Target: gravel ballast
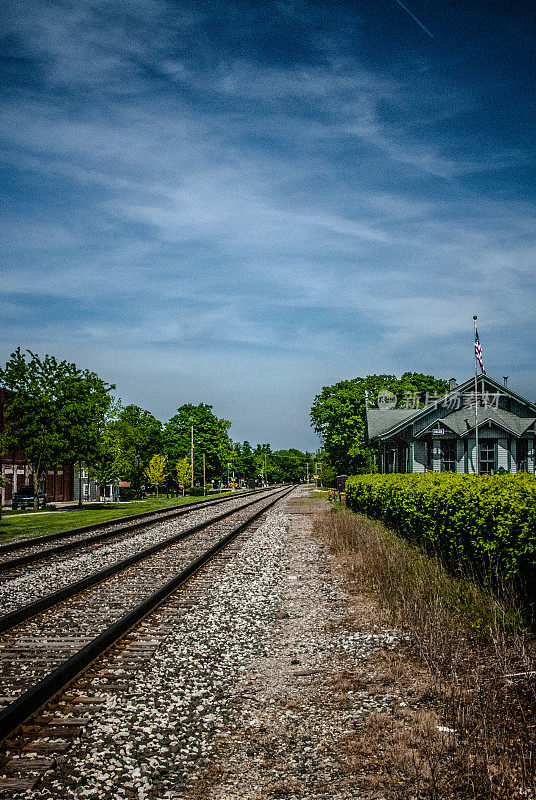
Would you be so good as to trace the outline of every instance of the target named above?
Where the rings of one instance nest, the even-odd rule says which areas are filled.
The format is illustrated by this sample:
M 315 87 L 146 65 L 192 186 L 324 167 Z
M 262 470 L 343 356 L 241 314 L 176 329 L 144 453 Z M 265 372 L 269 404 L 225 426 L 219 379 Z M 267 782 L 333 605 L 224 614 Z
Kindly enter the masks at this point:
M 85 548 L 81 544 L 81 552 L 60 555 L 43 564 L 27 565 L 20 569 L 20 575 L 5 579 L 0 584 L 0 614 L 5 614 L 34 601 L 51 592 L 87 576 L 116 562 L 179 533 L 197 524 L 206 522 L 230 509 L 236 508 L 255 498 L 245 498 L 237 497 L 220 504 L 199 509 L 192 507 L 191 512 L 175 519 L 153 523 L 147 530 L 133 532 L 119 541 L 102 542 Z
M 301 501 L 307 490 L 299 489 L 286 501 L 271 511 L 260 525 L 238 538 L 230 553 L 193 580 L 178 601 L 148 617 L 121 652 L 97 663 L 92 678 L 81 678 L 73 694 L 99 697 L 103 705 L 33 790 L 19 796 L 41 800 L 73 798 L 136 798 L 140 800 L 248 799 L 333 800 L 378 796 L 364 791 L 357 794 L 344 747 L 347 737 L 353 737 L 372 713 L 385 714 L 412 701 L 395 684 L 368 692 L 366 679 L 357 688 L 343 683 L 348 669 L 374 678 L 376 660 L 384 654 L 396 657 L 403 644 L 399 633 L 368 622 L 362 630 L 357 622 L 359 611 L 345 593 L 335 565 L 323 542 L 313 537 L 311 511 L 325 511 L 325 501 Z M 153 653 L 134 668 L 123 663 L 130 651 L 151 646 Z M 59 718 L 65 711 L 62 704 L 50 713 Z

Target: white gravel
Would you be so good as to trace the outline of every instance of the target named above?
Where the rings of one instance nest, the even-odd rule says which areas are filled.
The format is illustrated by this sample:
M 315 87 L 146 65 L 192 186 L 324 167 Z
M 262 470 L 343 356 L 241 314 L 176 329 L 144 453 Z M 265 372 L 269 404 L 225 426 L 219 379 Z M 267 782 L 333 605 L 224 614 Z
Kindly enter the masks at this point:
M 340 627 L 349 610 L 348 599 L 329 566 L 330 558 L 324 546 L 311 536 L 309 517 L 300 529 L 298 521 L 282 507 L 271 511 L 264 522 L 236 545 L 233 556 L 193 581 L 184 596 L 196 599 L 187 613 L 179 608 L 159 611 L 160 631 L 151 616 L 136 634 L 139 641 L 160 641 L 153 656 L 128 675 L 111 658 L 92 681 L 81 681 L 78 692 L 105 697 L 105 704 L 65 755 L 59 756 L 57 766 L 44 777 L 37 789 L 23 795 L 30 800 L 86 799 L 183 800 L 254 800 L 267 797 L 295 800 L 349 800 L 357 797 L 349 784 L 348 792 L 331 791 L 331 785 L 343 772 L 337 747 L 341 737 L 356 731 L 372 711 L 388 712 L 392 706 L 406 704 L 396 688 L 390 685 L 383 694 L 370 695 L 364 687 L 344 693 L 344 704 L 334 697 L 331 684 L 346 668 L 365 663 L 380 649 L 394 649 L 401 641 L 395 630 L 376 629 L 374 633 Z M 105 688 L 110 679 L 117 681 L 120 688 Z
M 238 507 L 248 501 L 246 498 L 231 498 L 228 502 L 201 509 L 192 509 L 191 513 L 166 522 L 153 524 L 149 530 L 134 533 L 127 539 L 94 545 L 80 553 L 55 557 L 54 562 L 33 566 L 29 565 L 23 568 L 23 574 L 0 583 L 0 615 L 5 614 L 108 566 L 141 550 L 175 535 L 195 525 L 209 520 L 230 509 Z
M 267 521 L 246 540 L 237 559 L 233 559 L 221 572 L 218 583 L 208 587 L 199 601 L 164 640 L 149 663 L 141 667 L 128 682 L 128 688 L 123 692 L 107 696 L 106 708 L 85 728 L 82 739 L 75 743 L 64 760 L 65 766 L 38 790 L 26 795 L 33 798 L 118 798 L 135 796 L 139 798 L 172 797 L 178 786 L 194 778 L 200 766 L 208 763 L 214 732 L 231 727 L 232 687 L 249 660 L 265 653 L 269 643 L 264 634 L 275 617 L 279 600 L 278 588 L 285 560 L 284 551 L 288 520 L 282 512 L 272 511 Z M 103 694 L 97 679 L 94 693 Z

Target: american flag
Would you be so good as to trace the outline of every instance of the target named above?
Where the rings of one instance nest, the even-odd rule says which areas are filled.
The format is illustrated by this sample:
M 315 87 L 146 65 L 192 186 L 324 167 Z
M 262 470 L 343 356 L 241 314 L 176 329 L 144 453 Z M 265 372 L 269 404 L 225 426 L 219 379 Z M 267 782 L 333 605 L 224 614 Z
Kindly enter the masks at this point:
M 486 372 L 483 366 L 482 351 L 481 346 L 479 342 L 478 332 L 475 326 L 475 355 L 477 360 L 480 365 L 483 374 L 486 375 Z

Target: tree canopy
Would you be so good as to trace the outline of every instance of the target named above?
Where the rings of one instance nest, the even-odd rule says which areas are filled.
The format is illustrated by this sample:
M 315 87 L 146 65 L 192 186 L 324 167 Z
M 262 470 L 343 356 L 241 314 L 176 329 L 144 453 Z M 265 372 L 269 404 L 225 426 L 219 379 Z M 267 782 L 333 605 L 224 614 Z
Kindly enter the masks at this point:
M 191 431 L 192 425 L 194 430 L 194 481 L 200 482 L 202 478 L 203 462 L 203 453 L 205 453 L 205 465 L 207 481 L 211 482 L 215 476 L 220 476 L 225 472 L 227 462 L 232 459 L 232 446 L 228 433 L 231 423 L 214 415 L 211 405 L 201 403 L 197 405 L 186 404 L 177 409 L 177 413 L 165 424 L 163 434 L 163 447 L 170 463 L 175 463 L 186 456 L 190 460 L 191 444 Z
M 120 406 L 115 419 L 110 422 L 104 435 L 104 447 L 103 460 L 108 462 L 110 470 L 130 481 L 138 490 L 142 482 L 142 477 L 153 455 L 162 452 L 162 423 L 149 412 L 136 405 L 131 404 L 124 407 Z
M 150 485 L 152 485 L 156 488 L 157 498 L 159 493 L 159 487 L 164 484 L 168 476 L 167 467 L 167 456 L 159 454 L 155 454 L 150 460 L 149 464 L 144 473 Z
M 448 389 L 448 381 L 419 373 L 406 372 L 399 378 L 389 374 L 372 375 L 339 382 L 331 386 L 323 387 L 322 392 L 316 396 L 311 411 L 311 424 L 323 442 L 323 448 L 333 466 L 338 474 L 355 474 L 372 470 L 372 451 L 366 444 L 366 403 L 370 407 L 375 405 L 378 392 L 385 388 L 397 396 L 397 406 L 403 407 L 404 403 L 413 402 L 418 406 L 423 404 L 427 394 L 432 395 L 444 394 Z
M 186 456 L 177 461 L 175 468 L 175 478 L 184 495 L 184 490 L 187 485 L 191 486 L 192 480 L 192 474 L 190 462 Z
M 308 473 L 311 480 L 314 474 L 315 459 L 313 455 L 309 453 L 305 453 L 295 448 L 289 448 L 291 449 L 274 451 L 271 455 L 271 462 L 272 466 L 271 475 L 271 479 L 277 483 L 297 483 L 305 480 Z
M 269 444 L 256 445 L 255 450 L 247 440 L 242 443 L 238 442 L 233 442 L 232 469 L 236 477 L 246 480 L 258 479 L 262 477 L 272 482 L 300 482 L 306 478 L 308 464 L 310 478 L 313 474 L 315 461 L 314 456 L 294 448 L 284 450 L 272 451 Z
M 87 370 L 81 370 L 73 363 L 58 361 L 55 357 L 47 355 L 43 358 L 30 351 L 23 353 L 18 347 L 0 372 L 0 382 L 5 388 L 8 401 L 6 411 L 6 440 L 8 447 L 23 449 L 34 476 L 34 487 L 37 491 L 39 479 L 46 467 L 64 463 L 73 463 L 77 461 L 91 462 L 99 452 L 101 435 L 107 411 L 113 401 L 109 393 L 115 387 L 102 381 L 96 374 Z
M 248 440 L 242 443 L 238 442 L 234 442 L 232 446 L 232 458 L 231 458 L 233 470 L 236 476 L 245 480 L 251 480 L 260 475 L 259 468 L 259 462 L 255 458 L 255 453 Z

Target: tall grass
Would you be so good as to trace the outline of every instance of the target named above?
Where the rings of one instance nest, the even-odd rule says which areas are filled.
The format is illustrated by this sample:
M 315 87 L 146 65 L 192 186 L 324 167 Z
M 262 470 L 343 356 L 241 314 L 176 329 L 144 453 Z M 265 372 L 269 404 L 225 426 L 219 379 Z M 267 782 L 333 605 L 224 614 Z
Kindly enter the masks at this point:
M 427 555 L 380 523 L 345 510 L 334 509 L 331 514 L 320 515 L 316 528 L 328 541 L 332 550 L 347 567 L 349 579 L 362 591 L 373 592 L 393 624 L 407 632 L 411 649 L 427 664 L 433 689 L 433 701 L 439 704 L 446 727 L 450 730 L 448 747 L 434 749 L 434 758 L 440 757 L 431 782 L 428 769 L 427 797 L 500 798 L 536 797 L 536 664 L 534 644 L 524 627 L 514 597 L 498 599 L 467 577 L 452 577 L 438 559 Z

